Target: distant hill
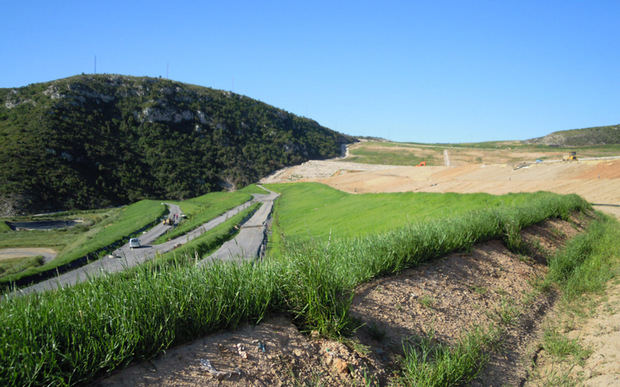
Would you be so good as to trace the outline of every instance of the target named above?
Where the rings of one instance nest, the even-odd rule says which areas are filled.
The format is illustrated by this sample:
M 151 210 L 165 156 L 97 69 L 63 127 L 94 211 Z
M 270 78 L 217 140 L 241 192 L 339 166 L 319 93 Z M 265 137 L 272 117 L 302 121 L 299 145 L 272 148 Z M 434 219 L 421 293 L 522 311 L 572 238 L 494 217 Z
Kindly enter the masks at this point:
M 112 75 L 82 75 L 18 88 L 0 89 L 0 216 L 26 212 L 62 209 L 90 208 L 128 203 L 143 198 L 186 198 L 214 190 L 220 190 L 250 183 L 280 168 L 308 160 L 339 156 L 342 143 L 353 142 L 353 138 L 328 129 L 309 119 L 300 117 L 253 99 L 229 92 L 161 79 Z
M 524 141 L 526 143 L 541 144 L 553 146 L 576 146 L 593 145 L 616 144 L 620 144 L 620 125 L 593 127 L 589 128 L 558 131 L 545 136 Z

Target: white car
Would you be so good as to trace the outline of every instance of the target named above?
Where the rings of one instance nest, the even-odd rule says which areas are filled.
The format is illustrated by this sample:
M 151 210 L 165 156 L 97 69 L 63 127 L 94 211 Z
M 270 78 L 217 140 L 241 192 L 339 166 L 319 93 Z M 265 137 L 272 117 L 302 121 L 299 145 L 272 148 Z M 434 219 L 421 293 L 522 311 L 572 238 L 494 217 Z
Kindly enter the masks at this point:
M 133 249 L 133 248 L 137 248 L 141 247 L 140 240 L 137 238 L 131 238 L 129 241 L 129 247 Z

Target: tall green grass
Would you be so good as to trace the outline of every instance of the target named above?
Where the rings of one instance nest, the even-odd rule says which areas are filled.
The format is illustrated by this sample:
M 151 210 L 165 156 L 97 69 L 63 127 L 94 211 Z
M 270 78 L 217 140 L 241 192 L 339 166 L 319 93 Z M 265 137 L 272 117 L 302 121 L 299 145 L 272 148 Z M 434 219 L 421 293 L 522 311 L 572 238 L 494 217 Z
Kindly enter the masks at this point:
M 492 195 L 483 193 L 469 194 L 445 193 L 416 193 L 412 192 L 369 194 L 350 194 L 319 183 L 298 183 L 294 184 L 272 184 L 267 187 L 281 193 L 274 210 L 274 234 L 281 234 L 285 240 L 295 243 L 305 240 L 320 240 L 357 237 L 389 231 L 411 223 L 447 217 L 451 217 L 478 209 L 514 207 L 528 204 L 530 202 L 555 200 L 556 194 L 545 192 Z
M 568 301 L 573 301 L 586 293 L 599 292 L 603 290 L 609 280 L 620 274 L 620 225 L 616 219 L 598 212 L 597 218 L 590 224 L 585 232 L 572 239 L 565 248 L 549 259 L 549 272 L 546 284 L 555 283 L 559 285 L 563 292 L 563 297 Z
M 589 225 L 586 231 L 572 239 L 554 256 L 549 259 L 549 270 L 545 285 L 557 284 L 562 291 L 564 300 L 569 304 L 577 302 L 586 294 L 603 290 L 607 282 L 620 273 L 620 225 L 617 220 L 599 213 Z M 424 338 L 414 345 L 406 343 L 404 347 L 405 354 L 400 375 L 396 381 L 407 385 L 436 386 L 462 385 L 475 378 L 487 360 L 485 350 L 498 339 L 497 332 L 484 333 L 473 332 L 455 345 L 449 346 Z M 542 344 L 544 349 L 554 357 L 563 358 L 571 357 L 571 362 L 582 362 L 589 356 L 590 351 L 582 347 L 576 339 L 570 339 L 558 332 L 557 328 L 553 327 L 545 330 Z
M 419 338 L 414 342 L 406 341 L 403 346 L 404 356 L 402 363 L 402 375 L 395 379 L 399 384 L 411 386 L 455 386 L 462 385 L 474 379 L 483 368 L 489 357 L 485 347 L 495 339 L 492 334 L 474 331 L 464 337 L 452 346 L 442 343 L 434 342 L 432 336 Z
M 246 321 L 257 323 L 268 313 L 289 313 L 302 329 L 316 329 L 327 335 L 339 335 L 351 327 L 348 313 L 354 286 L 378 276 L 398 271 L 455 250 L 469 249 L 474 243 L 491 238 L 504 238 L 516 227 L 523 227 L 550 217 L 567 217 L 572 211 L 585 210 L 590 206 L 576 195 L 539 197 L 519 207 L 482 209 L 430 222 L 413 224 L 385 234 L 352 239 L 334 240 L 300 246 L 290 250 L 284 256 L 251 263 L 234 264 L 216 263 L 202 268 L 180 263 L 172 265 L 144 265 L 129 272 L 99 278 L 66 289 L 21 297 L 5 297 L 0 309 L 0 384 L 54 384 L 86 382 L 101 374 L 123 366 L 134 360 L 148 358 L 171 346 L 220 329 L 231 329 Z
M 252 198 L 249 193 L 239 192 L 213 192 L 194 198 L 179 202 L 171 201 L 170 203 L 179 205 L 182 211 L 188 218 L 182 221 L 179 225 L 157 239 L 154 243 L 159 244 L 185 234 L 214 218 L 235 207 L 246 202 Z

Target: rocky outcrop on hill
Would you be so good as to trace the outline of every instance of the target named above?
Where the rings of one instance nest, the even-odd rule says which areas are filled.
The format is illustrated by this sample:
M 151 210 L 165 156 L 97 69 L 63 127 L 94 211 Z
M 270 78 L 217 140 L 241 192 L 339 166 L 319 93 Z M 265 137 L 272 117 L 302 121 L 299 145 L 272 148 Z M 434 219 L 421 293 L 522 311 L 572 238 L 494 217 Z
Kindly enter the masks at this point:
M 309 160 L 339 156 L 342 143 L 352 142 L 352 138 L 330 130 L 309 119 L 298 116 L 238 94 L 161 79 L 103 74 L 79 76 L 12 89 L 0 89 L 0 203 L 6 203 L 0 217 L 10 213 L 58 209 L 88 208 L 121 204 L 144 198 L 184 198 L 227 187 L 231 188 L 253 182 L 280 168 Z

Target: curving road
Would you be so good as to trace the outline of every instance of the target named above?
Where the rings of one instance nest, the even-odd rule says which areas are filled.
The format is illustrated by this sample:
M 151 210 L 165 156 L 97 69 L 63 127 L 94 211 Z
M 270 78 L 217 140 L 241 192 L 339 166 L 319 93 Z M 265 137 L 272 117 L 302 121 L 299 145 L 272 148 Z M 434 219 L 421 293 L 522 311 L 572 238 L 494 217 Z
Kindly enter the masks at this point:
M 16 291 L 17 294 L 25 294 L 50 290 L 73 285 L 103 274 L 118 272 L 140 264 L 154 257 L 156 253 L 165 253 L 180 245 L 187 243 L 245 209 L 257 201 L 261 201 L 260 197 L 269 195 L 254 195 L 254 199 L 242 204 L 203 224 L 186 234 L 164 243 L 157 245 L 149 245 L 155 240 L 173 226 L 158 224 L 139 238 L 143 248 L 130 249 L 128 243 L 112 253 L 116 258 L 103 258 L 71 271 L 50 279 Z M 177 214 L 181 216 L 181 210 L 177 205 L 168 204 L 171 215 Z
M 241 226 L 240 231 L 234 239 L 225 242 L 215 253 L 197 263 L 201 266 L 211 263 L 215 260 L 230 261 L 240 261 L 253 259 L 261 255 L 261 251 L 266 241 L 267 234 L 268 222 L 273 206 L 274 200 L 280 195 L 259 185 L 263 189 L 269 192 L 269 194 L 254 194 L 255 200 L 264 203 L 248 221 Z

